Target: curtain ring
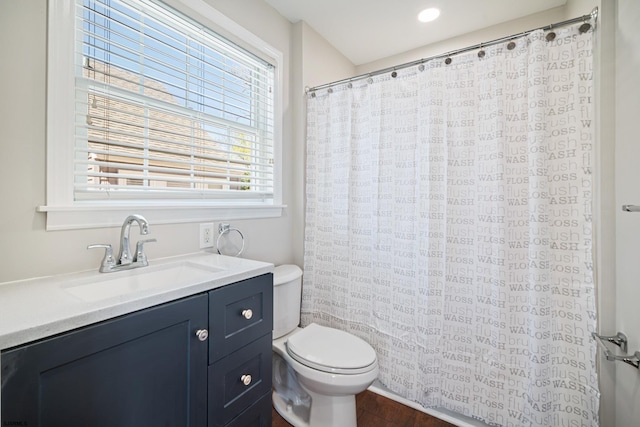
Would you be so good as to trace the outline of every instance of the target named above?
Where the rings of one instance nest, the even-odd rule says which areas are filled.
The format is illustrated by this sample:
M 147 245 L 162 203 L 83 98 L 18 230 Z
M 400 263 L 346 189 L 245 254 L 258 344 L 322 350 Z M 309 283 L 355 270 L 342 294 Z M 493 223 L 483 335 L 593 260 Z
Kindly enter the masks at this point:
M 396 78 L 397 77 L 397 73 L 398 72 L 394 71 L 391 73 L 391 77 L 393 78 Z
M 583 20 L 583 24 L 579 27 L 579 31 L 581 35 L 582 34 L 585 33 L 591 29 L 591 24 L 587 22 L 587 20 L 586 15 Z M 593 10 L 591 15 L 588 16 L 593 16 L 593 12 L 594 14 Z
M 553 41 L 556 37 L 556 33 L 552 31 L 546 35 L 546 40 L 549 42 Z
M 512 41 L 510 41 L 507 45 L 507 49 L 509 50 L 513 50 L 516 46 L 516 43 Z
M 479 58 L 483 58 L 485 55 L 485 51 L 483 49 L 483 43 L 480 43 L 479 48 L 480 49 L 477 54 L 477 55 Z
M 592 25 L 586 22 L 579 27 L 579 31 L 581 34 L 585 33 L 590 30 L 591 26 Z
M 452 60 L 449 56 L 448 58 L 446 58 L 444 62 L 448 65 L 451 64 Z

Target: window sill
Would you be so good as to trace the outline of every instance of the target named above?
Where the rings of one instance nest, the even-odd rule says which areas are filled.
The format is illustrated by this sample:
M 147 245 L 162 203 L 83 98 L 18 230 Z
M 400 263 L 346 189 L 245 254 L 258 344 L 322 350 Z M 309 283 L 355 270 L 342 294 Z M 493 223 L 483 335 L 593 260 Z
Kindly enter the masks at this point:
M 119 227 L 127 216 L 131 214 L 139 214 L 143 216 L 152 224 L 170 224 L 196 222 L 205 222 L 229 220 L 255 219 L 280 217 L 287 205 L 220 205 L 216 206 L 188 205 L 130 205 L 110 206 L 92 205 L 70 206 L 38 206 L 36 211 L 46 213 L 46 231 L 101 228 L 106 227 Z

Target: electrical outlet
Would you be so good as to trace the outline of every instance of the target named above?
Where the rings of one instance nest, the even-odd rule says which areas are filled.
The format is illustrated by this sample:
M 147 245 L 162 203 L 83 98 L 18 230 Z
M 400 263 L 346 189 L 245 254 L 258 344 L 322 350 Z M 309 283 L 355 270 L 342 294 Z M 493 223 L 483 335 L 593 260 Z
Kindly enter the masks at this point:
M 201 249 L 205 248 L 209 248 L 214 246 L 213 240 L 214 238 L 214 223 L 201 223 L 200 226 L 199 240 Z

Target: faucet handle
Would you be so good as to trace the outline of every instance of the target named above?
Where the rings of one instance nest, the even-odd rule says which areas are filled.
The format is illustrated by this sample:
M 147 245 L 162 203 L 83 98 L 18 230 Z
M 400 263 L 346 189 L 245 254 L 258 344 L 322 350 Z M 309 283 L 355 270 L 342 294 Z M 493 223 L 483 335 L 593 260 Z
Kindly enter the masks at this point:
M 154 238 L 151 239 L 141 240 L 137 242 L 136 247 L 136 254 L 134 259 L 133 262 L 137 262 L 142 264 L 142 266 L 146 266 L 148 265 L 148 261 L 145 253 L 144 252 L 144 244 L 147 243 L 155 242 L 158 240 Z
M 111 244 L 93 244 L 87 246 L 87 249 L 104 248 L 105 250 L 105 254 L 102 260 L 99 272 L 106 272 L 111 271 L 115 264 L 115 260 L 113 256 L 113 250 Z

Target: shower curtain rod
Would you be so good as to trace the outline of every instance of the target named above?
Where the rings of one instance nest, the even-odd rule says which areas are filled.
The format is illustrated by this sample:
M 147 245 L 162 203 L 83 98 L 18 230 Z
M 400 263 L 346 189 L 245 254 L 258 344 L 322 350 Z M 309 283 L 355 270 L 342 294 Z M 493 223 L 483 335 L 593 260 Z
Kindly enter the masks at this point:
M 512 40 L 525 36 L 533 31 L 542 30 L 549 30 L 579 22 L 585 22 L 591 19 L 596 20 L 598 15 L 598 7 L 595 7 L 590 14 L 585 15 L 542 27 L 519 33 L 509 36 L 482 43 L 441 54 L 386 68 L 344 79 L 320 85 L 310 88 L 305 88 L 305 93 L 311 93 L 321 89 L 329 88 L 338 85 L 355 81 L 406 68 L 424 63 L 436 59 L 445 58 L 462 53 L 494 45 L 505 41 Z

